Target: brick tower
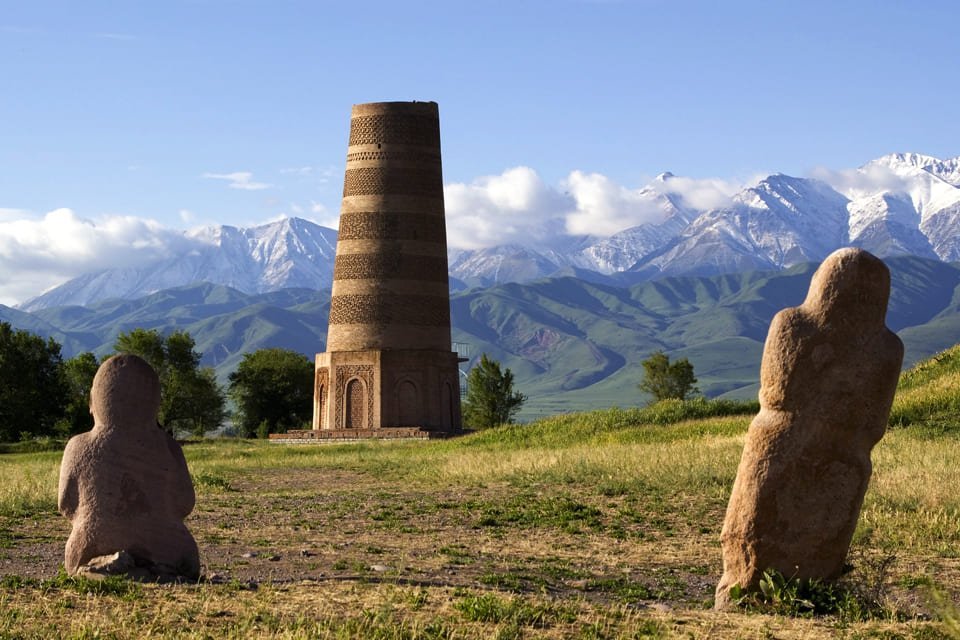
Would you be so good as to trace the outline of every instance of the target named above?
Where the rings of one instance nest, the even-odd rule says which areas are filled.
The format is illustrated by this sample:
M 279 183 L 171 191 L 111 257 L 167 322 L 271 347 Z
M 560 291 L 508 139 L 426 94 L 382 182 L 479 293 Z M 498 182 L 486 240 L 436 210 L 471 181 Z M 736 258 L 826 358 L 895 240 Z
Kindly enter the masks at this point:
M 427 432 L 450 433 L 461 429 L 458 358 L 451 348 L 448 276 L 438 108 L 435 102 L 388 102 L 353 105 L 333 280 L 326 353 L 317 354 L 313 429 L 369 432 L 396 427 L 417 427 Z

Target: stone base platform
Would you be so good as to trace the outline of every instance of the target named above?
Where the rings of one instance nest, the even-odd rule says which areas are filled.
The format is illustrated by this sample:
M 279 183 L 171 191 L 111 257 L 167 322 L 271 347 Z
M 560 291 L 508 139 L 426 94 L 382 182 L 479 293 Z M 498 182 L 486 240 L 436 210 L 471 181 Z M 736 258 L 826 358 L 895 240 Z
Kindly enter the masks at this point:
M 296 430 L 283 433 L 274 433 L 269 435 L 269 442 L 275 444 L 330 444 L 361 441 L 366 440 L 423 440 L 448 438 L 459 434 L 446 432 L 430 431 L 415 427 L 398 427 L 394 428 L 362 429 L 308 430 Z

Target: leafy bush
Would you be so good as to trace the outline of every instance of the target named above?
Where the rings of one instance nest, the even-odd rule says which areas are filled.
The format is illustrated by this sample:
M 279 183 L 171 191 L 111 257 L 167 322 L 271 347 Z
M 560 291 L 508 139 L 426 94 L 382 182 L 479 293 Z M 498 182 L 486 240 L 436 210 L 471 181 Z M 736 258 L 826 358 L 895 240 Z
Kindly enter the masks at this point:
M 13 329 L 9 323 L 0 322 L 0 442 L 12 442 L 29 439 L 34 436 L 54 434 L 57 421 L 63 416 L 69 393 L 63 370 L 61 346 L 52 339 L 45 339 L 26 331 Z
M 651 394 L 656 402 L 669 399 L 683 400 L 700 392 L 695 385 L 697 379 L 694 374 L 693 365 L 684 357 L 671 363 L 669 357 L 662 351 L 657 351 L 641 363 L 644 369 L 644 378 L 638 386 L 640 390 Z
M 271 348 L 245 354 L 237 369 L 229 377 L 229 394 L 238 407 L 234 422 L 244 437 L 268 438 L 269 434 L 304 427 L 309 428 L 313 416 L 314 364 L 303 355 L 287 349 Z
M 467 395 L 463 403 L 463 422 L 467 427 L 475 429 L 485 429 L 513 422 L 513 418 L 527 399 L 525 395 L 513 390 L 513 374 L 509 368 L 501 369 L 499 362 L 488 358 L 484 352 L 479 363 L 470 370 L 467 379 Z

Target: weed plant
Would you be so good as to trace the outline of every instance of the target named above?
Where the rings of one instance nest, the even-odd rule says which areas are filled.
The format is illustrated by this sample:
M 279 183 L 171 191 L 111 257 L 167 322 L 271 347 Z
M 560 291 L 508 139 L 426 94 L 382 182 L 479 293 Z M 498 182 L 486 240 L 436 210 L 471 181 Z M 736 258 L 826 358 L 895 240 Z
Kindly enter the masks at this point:
M 815 580 L 801 580 L 785 576 L 773 569 L 764 572 L 756 591 L 745 592 L 736 585 L 731 590 L 731 597 L 740 606 L 751 611 L 793 616 L 836 615 L 843 621 L 861 621 L 884 612 L 875 608 L 874 604 L 860 597 L 856 591 L 845 584 Z

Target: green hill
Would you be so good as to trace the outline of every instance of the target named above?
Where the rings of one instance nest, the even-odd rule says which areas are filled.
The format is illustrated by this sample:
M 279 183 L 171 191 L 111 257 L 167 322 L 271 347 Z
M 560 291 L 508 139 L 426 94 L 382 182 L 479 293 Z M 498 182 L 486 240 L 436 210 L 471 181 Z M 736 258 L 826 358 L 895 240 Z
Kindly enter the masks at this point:
M 769 322 L 777 310 L 802 303 L 815 265 L 806 264 L 781 272 L 750 272 L 708 277 L 678 277 L 626 286 L 567 277 L 463 291 L 451 296 L 453 340 L 469 345 L 475 359 L 485 352 L 514 371 L 516 386 L 530 398 L 520 417 L 526 420 L 545 415 L 615 406 L 628 407 L 646 403 L 635 387 L 643 376 L 641 362 L 656 350 L 665 350 L 672 358 L 687 357 L 694 365 L 700 389 L 708 396 L 747 400 L 756 397 L 760 358 Z M 203 283 L 164 291 L 134 301 L 109 301 L 88 307 L 59 307 L 28 314 L 0 305 L 0 320 L 60 341 L 67 357 L 82 351 L 108 354 L 118 333 L 136 328 L 189 331 L 203 354 L 203 364 L 216 367 L 221 381 L 236 367 L 243 354 L 264 347 L 286 347 L 310 357 L 324 349 L 330 291 L 290 289 L 252 296 L 227 287 Z M 911 257 L 887 259 L 893 279 L 887 323 L 906 343 L 905 367 L 954 345 L 960 335 L 960 266 Z
M 937 433 L 950 432 L 960 435 L 960 343 L 917 364 L 902 373 L 891 414 L 890 421 L 891 426 L 905 426 L 918 428 Z
M 523 417 L 530 418 L 573 410 L 584 410 L 604 406 L 631 406 L 645 402 L 635 387 L 642 377 L 641 361 L 660 348 L 672 357 L 686 357 L 694 364 L 701 390 L 710 397 L 756 398 L 761 353 L 770 321 L 777 310 L 802 303 L 816 265 L 806 264 L 781 272 L 751 272 L 711 277 L 668 278 L 621 288 L 569 278 L 550 279 L 523 285 L 514 284 L 463 292 L 452 298 L 454 340 L 471 344 L 475 353 L 486 352 L 515 371 L 517 385 L 531 397 Z M 960 330 L 960 266 L 905 256 L 887 260 L 893 280 L 887 323 L 906 343 L 905 367 L 954 344 Z

